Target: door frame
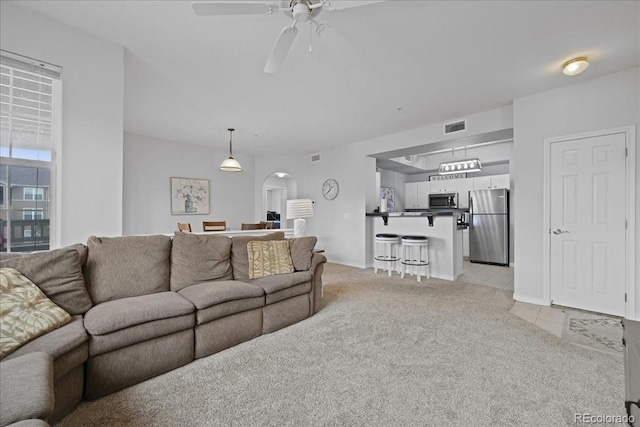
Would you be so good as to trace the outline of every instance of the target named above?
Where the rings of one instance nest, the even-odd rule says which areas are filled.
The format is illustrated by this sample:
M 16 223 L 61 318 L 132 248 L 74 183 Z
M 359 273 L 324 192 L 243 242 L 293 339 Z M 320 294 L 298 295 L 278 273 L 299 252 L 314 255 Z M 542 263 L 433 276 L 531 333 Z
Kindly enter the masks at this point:
M 543 300 L 547 305 L 551 305 L 551 273 L 550 268 L 551 240 L 550 235 L 551 223 L 551 205 L 550 201 L 551 193 L 551 144 L 562 142 L 616 134 L 624 133 L 627 151 L 625 159 L 626 175 L 625 204 L 625 214 L 627 225 L 625 236 L 625 290 L 627 297 L 625 305 L 625 319 L 640 320 L 640 313 L 636 314 L 636 293 L 640 291 L 636 287 L 636 269 L 635 265 L 636 243 L 636 143 L 636 126 L 623 127 L 550 138 L 544 138 L 543 207 Z

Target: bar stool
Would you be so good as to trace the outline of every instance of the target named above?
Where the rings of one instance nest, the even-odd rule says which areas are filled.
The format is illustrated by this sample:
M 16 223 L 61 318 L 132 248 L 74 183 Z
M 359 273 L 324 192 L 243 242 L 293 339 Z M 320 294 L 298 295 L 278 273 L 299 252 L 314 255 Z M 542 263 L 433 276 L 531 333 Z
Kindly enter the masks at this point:
M 374 270 L 377 275 L 378 269 L 378 264 L 382 262 L 382 265 L 387 267 L 388 275 L 391 276 L 393 266 L 399 272 L 398 266 L 397 264 L 400 259 L 397 252 L 398 250 L 397 246 L 399 243 L 400 236 L 396 234 L 381 233 L 375 235 L 375 247 L 376 251 L 374 263 Z M 382 251 L 379 251 L 379 245 L 382 245 Z
M 430 278 L 429 271 L 428 237 L 421 235 L 405 235 L 401 237 L 402 251 L 402 267 L 401 278 L 405 278 L 405 273 L 408 267 L 410 268 L 409 275 L 413 269 L 417 277 L 417 281 L 420 282 L 423 268 L 426 270 L 425 278 Z

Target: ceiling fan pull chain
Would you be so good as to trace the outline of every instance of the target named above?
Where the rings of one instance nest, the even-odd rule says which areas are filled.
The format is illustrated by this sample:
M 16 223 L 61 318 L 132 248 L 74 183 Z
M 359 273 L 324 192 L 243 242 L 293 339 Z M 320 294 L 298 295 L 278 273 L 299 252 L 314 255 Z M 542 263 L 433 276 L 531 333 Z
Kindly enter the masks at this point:
M 311 21 L 309 21 L 309 53 L 313 52 L 312 51 L 312 26 L 313 22 Z

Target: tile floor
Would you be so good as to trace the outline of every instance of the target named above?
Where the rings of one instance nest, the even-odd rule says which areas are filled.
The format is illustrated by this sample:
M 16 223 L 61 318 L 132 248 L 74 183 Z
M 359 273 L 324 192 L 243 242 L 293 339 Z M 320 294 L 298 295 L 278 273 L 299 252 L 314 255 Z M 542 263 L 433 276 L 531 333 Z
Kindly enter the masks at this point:
M 509 267 L 472 263 L 468 261 L 464 261 L 463 266 L 463 273 L 459 276 L 457 280 L 467 283 L 493 287 L 499 289 L 513 292 L 514 288 L 514 269 Z
M 543 306 L 516 301 L 510 311 L 513 314 L 562 339 L 563 331 L 567 316 L 570 313 L 575 310 L 565 307 L 557 306 Z M 472 263 L 464 260 L 463 273 L 457 280 L 473 284 L 492 287 L 513 292 L 514 288 L 513 279 L 513 268 L 482 264 Z

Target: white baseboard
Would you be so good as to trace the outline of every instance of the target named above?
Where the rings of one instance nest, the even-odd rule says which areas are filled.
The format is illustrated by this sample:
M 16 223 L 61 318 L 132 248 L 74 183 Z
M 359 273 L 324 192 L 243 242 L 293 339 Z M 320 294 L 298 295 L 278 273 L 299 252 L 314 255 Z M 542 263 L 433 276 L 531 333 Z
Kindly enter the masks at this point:
M 544 306 L 549 306 L 551 305 L 542 299 L 537 298 L 533 298 L 526 296 L 519 295 L 515 293 L 514 292 L 513 299 L 520 302 L 521 302 L 539 305 Z

